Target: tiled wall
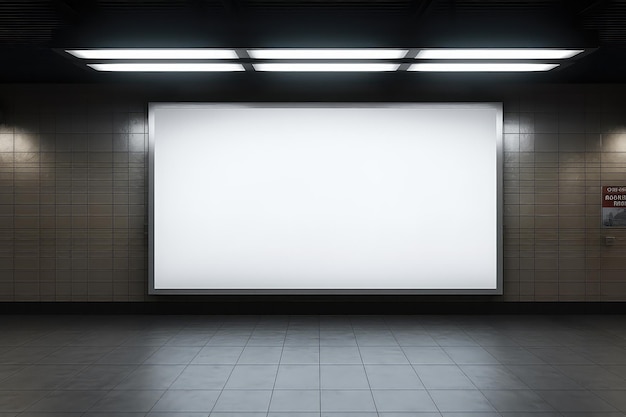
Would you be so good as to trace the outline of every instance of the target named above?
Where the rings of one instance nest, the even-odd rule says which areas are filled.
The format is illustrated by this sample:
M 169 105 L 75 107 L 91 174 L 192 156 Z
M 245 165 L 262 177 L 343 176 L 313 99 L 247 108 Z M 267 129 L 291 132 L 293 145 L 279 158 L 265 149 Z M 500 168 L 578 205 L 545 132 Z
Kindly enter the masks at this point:
M 0 86 L 0 301 L 154 301 L 147 294 L 146 184 L 147 101 L 178 101 L 182 99 L 126 89 L 91 86 Z M 625 86 L 503 86 L 480 95 L 448 93 L 406 96 L 402 100 L 427 101 L 503 101 L 505 116 L 504 216 L 505 296 L 487 299 L 499 301 L 626 301 L 626 230 L 602 229 L 600 217 L 601 185 L 626 185 L 626 105 L 623 101 Z M 603 244 L 606 235 L 617 237 L 614 247 Z M 353 100 L 348 93 L 342 101 Z M 386 101 L 383 94 L 376 101 Z M 208 97 L 204 101 L 219 101 Z

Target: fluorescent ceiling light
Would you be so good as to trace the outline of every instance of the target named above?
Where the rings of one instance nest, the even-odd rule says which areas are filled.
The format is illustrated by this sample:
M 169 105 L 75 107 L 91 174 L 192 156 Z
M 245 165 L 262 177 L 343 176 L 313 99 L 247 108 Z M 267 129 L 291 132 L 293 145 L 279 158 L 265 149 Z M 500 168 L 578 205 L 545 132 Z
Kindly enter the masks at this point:
M 253 65 L 256 71 L 296 72 L 379 72 L 396 71 L 400 64 L 386 63 L 259 63 Z
M 434 72 L 531 72 L 548 71 L 560 65 L 558 64 L 524 63 L 419 63 L 410 66 L 409 71 Z
M 248 51 L 251 58 L 258 59 L 399 59 L 404 58 L 408 50 L 406 49 L 254 49 Z
M 559 49 L 421 49 L 415 58 L 419 59 L 568 59 L 584 51 L 582 50 Z
M 72 55 L 84 59 L 238 59 L 236 51 L 227 49 L 85 49 L 83 50 L 66 50 Z
M 242 64 L 226 63 L 107 63 L 105 64 L 86 64 L 90 67 L 98 71 L 129 72 L 223 72 L 244 71 Z

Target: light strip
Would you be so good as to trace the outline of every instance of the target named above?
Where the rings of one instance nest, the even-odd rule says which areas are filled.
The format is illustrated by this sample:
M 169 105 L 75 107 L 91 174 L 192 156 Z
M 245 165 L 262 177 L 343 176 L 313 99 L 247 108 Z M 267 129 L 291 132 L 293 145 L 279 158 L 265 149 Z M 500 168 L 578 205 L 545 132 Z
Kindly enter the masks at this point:
M 524 63 L 418 63 L 410 66 L 408 71 L 431 72 L 533 72 L 548 71 L 560 65 L 558 64 Z
M 83 59 L 238 59 L 236 51 L 228 49 L 86 49 L 82 50 L 66 50 L 66 52 L 76 57 Z
M 418 52 L 416 59 L 567 59 L 584 52 L 584 50 L 562 49 L 423 49 Z
M 98 71 L 123 72 L 227 72 L 244 71 L 243 65 L 232 63 L 107 63 L 101 64 L 88 64 L 86 65 Z
M 400 64 L 388 63 L 259 63 L 253 64 L 255 71 L 280 72 L 385 72 L 396 71 Z
M 247 51 L 251 58 L 256 59 L 399 59 L 404 58 L 408 50 L 406 49 L 253 49 Z

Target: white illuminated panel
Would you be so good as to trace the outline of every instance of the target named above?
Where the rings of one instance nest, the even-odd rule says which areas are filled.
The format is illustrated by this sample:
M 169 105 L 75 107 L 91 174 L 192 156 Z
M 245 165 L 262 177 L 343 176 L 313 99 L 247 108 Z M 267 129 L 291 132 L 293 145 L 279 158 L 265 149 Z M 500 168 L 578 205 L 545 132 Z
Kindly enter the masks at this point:
M 500 293 L 499 191 L 502 114 L 500 104 L 324 105 L 196 105 L 156 103 L 150 106 L 151 184 L 151 293 L 252 293 L 277 292 L 398 293 L 413 292 L 456 293 Z
M 485 49 L 423 49 L 419 51 L 416 57 L 418 59 L 568 59 L 585 51 L 583 50 L 557 49 L 532 49 L 528 48 L 508 49 L 489 48 Z
M 293 72 L 386 72 L 395 71 L 399 68 L 399 64 L 387 63 L 260 63 L 252 65 L 256 71 Z
M 400 59 L 404 57 L 409 50 L 404 49 L 365 49 L 258 49 L 248 50 L 250 57 L 256 59 Z

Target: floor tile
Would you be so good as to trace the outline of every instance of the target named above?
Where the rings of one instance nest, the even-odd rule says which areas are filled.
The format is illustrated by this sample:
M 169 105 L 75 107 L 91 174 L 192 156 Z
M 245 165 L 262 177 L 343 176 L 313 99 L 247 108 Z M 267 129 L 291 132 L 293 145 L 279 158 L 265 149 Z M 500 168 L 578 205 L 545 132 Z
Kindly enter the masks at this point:
M 370 346 L 374 347 L 393 346 L 398 346 L 398 343 L 395 339 L 393 333 L 387 330 L 372 332 L 374 331 L 369 331 L 355 331 L 355 335 L 357 343 L 361 347 Z
M 350 412 L 354 413 L 369 412 L 375 412 L 376 408 L 373 400 L 372 393 L 368 390 L 362 390 L 358 391 L 350 390 L 321 390 L 321 408 L 322 412 Z
M 579 389 L 583 389 L 583 387 L 570 378 L 557 371 L 556 369 L 548 365 L 512 365 L 506 367 L 515 375 L 526 384 L 529 388 L 537 390 Z
M 239 333 L 222 333 L 218 332 L 207 342 L 206 346 L 222 346 L 243 347 L 247 344 L 251 334 Z
M 573 391 L 561 390 L 545 390 L 543 391 L 538 391 L 539 395 L 548 403 L 558 411 L 581 412 L 602 412 L 617 411 L 617 409 L 593 393 L 588 391 L 581 391 L 577 390 Z
M 296 412 L 320 412 L 320 390 L 291 390 L 287 391 L 283 390 L 274 390 L 272 396 L 269 410 L 272 412 L 287 412 L 291 413 Z
M 431 365 L 444 364 L 454 364 L 454 362 L 446 352 L 441 347 L 435 346 L 426 346 L 422 347 L 412 346 L 403 347 L 403 351 L 411 364 L 427 364 Z
M 515 364 L 519 365 L 532 364 L 539 364 L 544 363 L 544 361 L 524 348 L 515 346 L 514 347 L 508 346 L 503 347 L 500 346 L 496 347 L 483 347 L 488 352 L 502 364 Z
M 34 403 L 49 393 L 45 391 L 36 391 L 31 390 L 27 391 L 0 391 L 0 412 L 21 412 Z
M 236 365 L 227 382 L 225 388 L 230 389 L 273 389 L 277 374 L 278 369 L 278 365 Z
M 93 405 L 107 394 L 107 391 L 55 391 L 45 396 L 35 403 L 28 407 L 27 412 L 57 412 L 80 413 L 85 412 L 90 409 Z
M 547 412 L 552 412 L 555 410 L 536 393 L 530 390 L 482 390 L 483 394 L 495 408 L 498 412 L 524 412 L 528 413 Z
M 536 347 L 531 347 L 527 349 L 533 354 L 548 363 L 553 364 L 594 364 L 591 360 L 577 353 L 566 347 L 544 347 L 540 348 Z
M 621 412 L 563 412 L 554 417 L 624 417 L 625 414 Z M 528 416 L 531 417 L 536 417 L 534 416 Z M 509 416 L 504 416 L 507 417 Z
M 416 371 L 419 378 L 427 389 L 476 389 L 475 385 L 472 382 L 462 371 L 457 365 L 415 365 L 413 366 Z
M 437 408 L 433 402 L 428 392 L 421 390 L 401 390 L 396 389 L 392 390 L 373 390 L 372 392 L 377 410 L 380 412 L 430 412 L 437 411 Z
M 290 335 L 288 334 L 285 339 L 283 345 L 285 347 L 305 347 L 309 346 L 318 348 L 320 344 L 320 340 L 318 336 L 313 334 L 305 335 Z
M 489 412 L 496 411 L 492 406 L 484 395 L 479 390 L 430 390 L 428 392 L 431 396 L 440 412 Z
M 467 375 L 477 388 L 482 389 L 528 389 L 529 387 L 503 365 L 466 365 L 464 366 L 460 366 L 461 370 Z
M 211 390 L 169 390 L 165 392 L 154 406 L 151 411 L 162 412 L 203 412 L 207 413 L 212 410 L 221 391 Z
M 201 348 L 197 347 L 166 346 L 165 346 L 155 352 L 150 357 L 145 360 L 144 364 L 174 365 L 179 365 L 189 364 L 199 352 Z
M 274 388 L 278 390 L 283 389 L 319 389 L 320 385 L 320 369 L 319 365 L 285 365 L 281 364 L 278 369 L 278 373 Z
M 126 390 L 124 391 L 111 391 L 93 405 L 89 411 L 110 412 L 149 412 L 165 392 L 158 390 Z
M 320 385 L 322 389 L 339 390 L 369 389 L 370 388 L 366 374 L 363 365 L 320 365 Z
M 96 363 L 101 364 L 141 364 L 159 349 L 158 347 L 150 346 L 122 346 L 114 349 L 100 358 Z
M 180 373 L 175 381 L 168 387 L 173 390 L 219 390 L 223 389 L 234 368 L 234 365 L 189 365 Z
M 221 393 L 212 412 L 267 412 L 268 410 L 272 392 L 271 390 L 224 390 Z
M 599 390 L 593 391 L 597 396 L 601 398 L 614 407 L 622 412 L 626 412 L 626 390 L 614 390 Z
M 613 346 L 609 345 L 597 346 L 577 346 L 575 345 L 570 347 L 570 349 L 597 364 L 606 365 L 626 365 L 626 349 L 622 346 Z
M 321 333 L 320 336 L 320 346 L 325 347 L 330 347 L 334 346 L 339 347 L 356 347 L 357 345 L 356 337 L 352 334 L 345 334 Z
M 159 347 L 165 345 L 174 335 L 168 334 L 160 335 L 142 334 L 138 334 L 127 339 L 122 345 L 125 346 L 146 346 Z
M 282 352 L 282 346 L 278 347 L 266 346 L 246 346 L 238 360 L 237 364 L 279 364 Z
M 344 346 L 320 346 L 320 363 L 325 364 L 362 364 L 361 354 L 360 353 L 358 347 Z
M 280 364 L 320 364 L 320 350 L 319 346 L 285 346 L 282 353 L 281 360 Z
M 236 364 L 243 351 L 244 347 L 229 347 L 209 346 L 201 349 L 191 362 L 193 364 Z
M 191 332 L 187 332 L 185 333 L 179 334 L 173 337 L 167 341 L 166 346 L 193 347 L 202 347 L 206 345 L 209 340 L 213 335 L 213 333 Z
M 412 366 L 406 365 L 365 365 L 367 377 L 371 389 L 406 389 L 411 390 L 424 389 L 424 387 Z
M 61 387 L 65 390 L 108 390 L 112 389 L 131 373 L 135 370 L 136 366 L 132 365 L 92 365 L 73 376 Z
M 377 417 L 441 417 L 442 415 L 438 412 L 411 412 L 407 413 L 403 412 L 379 412 Z
M 0 382 L 0 390 L 53 390 L 58 388 L 64 384 L 73 376 L 86 367 L 82 365 L 31 365 L 14 373 Z
M 561 373 L 575 381 L 579 384 L 589 389 L 602 390 L 607 389 L 626 390 L 626 379 L 623 378 L 598 365 L 558 365 L 554 367 Z
M 81 346 L 70 346 L 66 347 L 63 347 L 55 351 L 38 361 L 41 364 L 90 364 L 95 362 L 114 349 L 113 347 Z
M 414 347 L 439 347 L 439 344 L 435 341 L 433 337 L 423 332 L 410 332 L 394 331 L 393 333 L 395 338 L 400 346 L 407 347 L 413 346 Z
M 319 411 L 317 412 L 287 412 L 289 413 L 281 412 L 268 412 L 267 417 L 320 417 L 320 413 Z M 266 417 L 264 414 L 263 417 Z
M 488 351 L 481 347 L 464 346 L 462 347 L 444 347 L 445 351 L 456 364 L 464 365 L 469 364 L 499 364 L 499 361 L 488 352 Z
M 114 390 L 164 390 L 168 388 L 186 367 L 182 365 L 140 365 L 116 386 Z
M 20 364 L 14 364 L 10 365 L 0 365 L 0 382 L 6 378 L 19 371 L 24 369 L 26 365 Z
M 408 364 L 409 362 L 403 350 L 398 346 L 367 346 L 359 348 L 362 360 L 364 364 Z
M 49 347 L 45 346 L 23 347 L 12 348 L 4 352 L 0 353 L 0 364 L 31 364 L 36 363 L 52 353 L 60 349 L 60 347 Z
M 464 334 L 460 332 L 432 332 L 431 335 L 438 345 L 444 347 L 465 347 L 478 346 L 478 343 L 468 335 Z

